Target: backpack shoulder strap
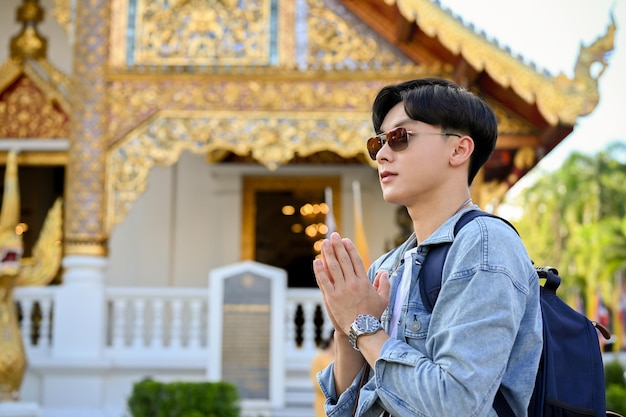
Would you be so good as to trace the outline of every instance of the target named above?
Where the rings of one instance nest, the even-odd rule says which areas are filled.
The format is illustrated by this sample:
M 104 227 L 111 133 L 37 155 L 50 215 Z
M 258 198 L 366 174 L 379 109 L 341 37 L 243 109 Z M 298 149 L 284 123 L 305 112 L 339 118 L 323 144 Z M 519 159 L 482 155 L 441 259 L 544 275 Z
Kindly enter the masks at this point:
M 434 245 L 430 248 L 425 260 L 422 265 L 419 275 L 418 283 L 421 297 L 425 307 L 431 314 L 435 304 L 441 287 L 443 266 L 448 252 L 452 242 L 436 245 Z M 454 237 L 468 223 L 477 217 L 486 216 L 496 218 L 502 220 L 515 230 L 514 226 L 507 220 L 493 214 L 478 210 L 474 210 L 464 213 L 454 226 Z
M 441 288 L 442 281 L 443 265 L 452 242 L 437 245 L 433 245 L 430 249 L 422 265 L 419 275 L 418 283 L 421 297 L 425 307 L 430 314 L 432 312 Z M 474 210 L 464 213 L 454 226 L 454 237 L 467 224 L 477 217 L 486 216 L 500 219 L 506 223 L 517 232 L 514 226 L 507 220 L 495 215 L 479 210 Z M 495 397 L 493 406 L 499 417 L 515 417 L 514 413 L 503 394 L 502 390 L 498 389 Z

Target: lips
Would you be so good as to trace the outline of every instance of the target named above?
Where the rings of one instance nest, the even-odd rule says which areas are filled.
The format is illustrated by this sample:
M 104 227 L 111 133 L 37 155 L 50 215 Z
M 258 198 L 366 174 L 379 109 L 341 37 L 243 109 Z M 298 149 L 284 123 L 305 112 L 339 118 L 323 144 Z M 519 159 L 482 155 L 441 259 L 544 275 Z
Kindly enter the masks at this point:
M 391 178 L 395 177 L 397 174 L 393 172 L 389 171 L 383 171 L 378 175 L 380 175 L 380 179 L 383 183 L 391 180 Z

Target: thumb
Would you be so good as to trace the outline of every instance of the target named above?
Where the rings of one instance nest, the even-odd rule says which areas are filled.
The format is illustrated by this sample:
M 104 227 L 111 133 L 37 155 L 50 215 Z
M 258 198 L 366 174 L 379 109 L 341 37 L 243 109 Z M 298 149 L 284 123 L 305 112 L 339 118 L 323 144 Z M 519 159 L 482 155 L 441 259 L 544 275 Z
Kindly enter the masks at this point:
M 376 289 L 380 297 L 381 298 L 388 302 L 389 298 L 390 290 L 390 286 L 391 288 L 389 277 L 389 273 L 385 271 L 381 271 L 376 277 L 375 280 L 377 283 Z

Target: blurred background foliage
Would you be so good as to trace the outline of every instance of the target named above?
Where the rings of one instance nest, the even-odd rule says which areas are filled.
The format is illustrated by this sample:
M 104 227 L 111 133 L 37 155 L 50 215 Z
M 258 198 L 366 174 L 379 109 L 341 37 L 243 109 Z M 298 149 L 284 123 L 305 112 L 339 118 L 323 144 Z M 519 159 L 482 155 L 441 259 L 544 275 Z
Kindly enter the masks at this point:
M 622 347 L 626 298 L 626 276 L 626 142 L 614 142 L 602 151 L 592 155 L 573 152 L 559 168 L 534 174 L 537 179 L 506 202 L 510 205 L 519 208 L 520 217 L 511 220 L 518 230 L 535 265 L 549 265 L 557 268 L 563 281 L 558 294 L 573 307 L 583 311 L 591 320 L 599 320 L 604 305 L 608 307 L 612 332 L 619 338 L 617 346 Z

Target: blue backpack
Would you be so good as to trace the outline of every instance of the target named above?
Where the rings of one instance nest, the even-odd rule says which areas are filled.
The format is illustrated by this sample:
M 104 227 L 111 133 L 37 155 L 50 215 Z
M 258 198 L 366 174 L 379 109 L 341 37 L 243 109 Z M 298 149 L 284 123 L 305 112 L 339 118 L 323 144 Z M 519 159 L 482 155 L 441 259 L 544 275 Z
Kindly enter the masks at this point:
M 606 411 L 606 397 L 603 361 L 596 327 L 607 340 L 611 335 L 605 327 L 590 320 L 570 307 L 556 295 L 556 291 L 560 284 L 561 280 L 556 269 L 549 267 L 536 267 L 540 281 L 546 280 L 540 289 L 540 299 L 543 322 L 543 350 L 536 379 L 534 390 L 528 410 L 529 417 L 573 417 L 617 415 Z M 422 299 L 427 310 L 432 313 L 442 282 L 443 265 L 451 243 L 432 246 L 421 268 L 418 281 Z M 482 211 L 467 211 L 455 225 L 454 234 L 474 218 L 481 216 L 490 216 L 506 222 L 515 230 L 514 226 L 504 219 Z M 493 403 L 499 417 L 516 417 L 499 389 Z

